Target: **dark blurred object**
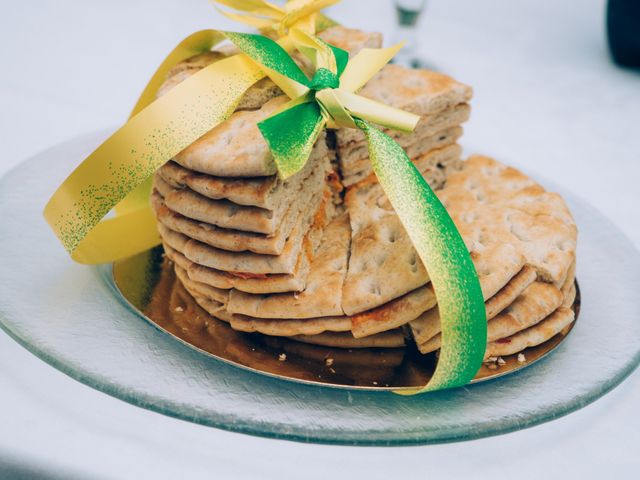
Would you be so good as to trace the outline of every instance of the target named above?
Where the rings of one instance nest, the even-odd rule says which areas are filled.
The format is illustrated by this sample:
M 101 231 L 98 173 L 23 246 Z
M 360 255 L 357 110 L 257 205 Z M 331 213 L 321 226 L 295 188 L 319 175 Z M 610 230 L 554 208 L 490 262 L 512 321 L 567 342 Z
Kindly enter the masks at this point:
M 607 28 L 609 45 L 612 56 L 615 62 L 622 66 L 640 67 L 640 0 L 609 0 L 607 11 Z
M 426 4 L 426 0 L 394 0 L 394 4 L 397 16 L 396 29 L 394 35 L 394 43 L 405 42 L 405 46 L 398 53 L 394 59 L 394 63 L 407 67 L 414 68 L 427 68 L 426 63 L 422 57 L 419 42 L 418 26 L 421 15 L 425 8 Z

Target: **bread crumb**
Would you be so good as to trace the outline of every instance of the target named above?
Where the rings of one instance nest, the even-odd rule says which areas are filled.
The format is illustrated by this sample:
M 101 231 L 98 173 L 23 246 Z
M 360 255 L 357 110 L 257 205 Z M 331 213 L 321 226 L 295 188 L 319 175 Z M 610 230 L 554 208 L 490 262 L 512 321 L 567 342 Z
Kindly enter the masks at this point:
M 526 362 L 526 358 L 524 354 L 523 353 L 519 353 L 517 357 L 517 361 L 520 363 L 522 363 Z
M 328 366 L 332 366 L 334 362 L 334 359 L 332 358 L 326 358 L 325 361 L 325 365 Z
M 179 306 L 175 308 L 175 312 L 176 312 L 180 313 L 184 311 L 183 307 Z
M 502 357 L 498 357 L 497 360 L 497 364 L 500 366 L 502 366 L 506 364 L 506 362 Z
M 287 357 L 285 353 L 281 353 L 278 357 L 278 360 L 282 362 L 285 361 Z
M 491 363 L 487 365 L 487 369 L 488 368 L 491 370 L 496 370 L 498 367 L 496 363 Z

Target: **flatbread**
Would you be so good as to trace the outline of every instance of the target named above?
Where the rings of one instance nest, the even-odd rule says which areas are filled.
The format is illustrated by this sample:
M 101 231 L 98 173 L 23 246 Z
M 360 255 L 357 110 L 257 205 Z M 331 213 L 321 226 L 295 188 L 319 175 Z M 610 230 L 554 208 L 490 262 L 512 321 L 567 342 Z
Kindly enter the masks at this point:
M 154 175 L 154 188 L 163 196 L 165 205 L 171 210 L 188 218 L 226 229 L 231 229 L 264 234 L 268 236 L 274 236 L 283 225 L 284 218 L 295 198 L 290 198 L 288 202 L 283 202 L 274 211 L 252 206 L 242 206 L 225 199 L 213 200 L 198 193 L 187 187 L 177 188 L 170 185 L 159 175 Z M 325 173 L 329 162 L 316 162 L 316 167 L 304 182 L 304 188 L 299 183 L 298 191 L 294 193 L 296 202 L 306 205 L 314 195 L 323 190 Z
M 342 177 L 342 182 L 346 187 L 354 184 L 370 175 L 372 172 L 367 145 L 364 143 L 354 147 L 347 152 L 343 152 L 340 157 L 340 164 Z M 452 127 L 444 130 L 433 135 L 422 138 L 404 148 L 406 154 L 412 160 L 425 155 L 434 150 L 440 149 L 456 142 L 462 134 L 462 127 Z M 435 187 L 430 183 L 433 189 Z
M 303 240 L 303 250 L 306 254 L 299 255 L 298 261 L 292 274 L 272 274 L 260 275 L 231 273 L 196 264 L 177 251 L 169 252 L 170 247 L 165 243 L 165 250 L 168 255 L 179 255 L 178 260 L 180 264 L 188 273 L 191 280 L 222 289 L 228 289 L 235 288 L 242 291 L 259 294 L 298 291 L 305 289 L 307 276 L 310 269 L 310 262 L 317 248 L 317 241 L 330 218 L 334 217 L 333 206 L 329 201 L 324 215 L 317 214 L 310 231 Z M 173 236 L 177 240 L 183 238 L 183 244 L 174 244 L 178 249 L 185 248 L 184 236 L 180 237 Z
M 488 323 L 488 340 L 489 342 L 510 336 L 531 326 L 536 324 L 541 321 L 561 306 L 563 299 L 561 291 L 551 284 L 537 281 L 532 284 L 507 308 Z
M 559 307 L 554 313 L 535 325 L 513 335 L 512 336 L 488 343 L 485 355 L 485 357 L 500 356 L 504 356 L 518 353 L 526 348 L 542 344 L 559 333 L 573 322 L 575 318 L 574 310 L 563 307 Z
M 422 69 L 410 69 L 398 65 L 388 64 L 359 91 L 360 95 L 416 114 L 421 116 L 432 115 L 457 105 L 468 102 L 472 95 L 472 90 L 469 86 L 462 84 L 443 74 Z M 354 129 L 342 129 L 337 132 L 338 145 L 342 146 L 348 143 L 354 143 L 365 139 L 361 131 Z
M 511 276 L 517 264 L 511 261 L 512 269 L 505 269 L 499 268 L 500 254 L 509 249 L 502 246 L 497 246 L 493 253 L 494 257 L 486 257 L 483 263 L 494 263 L 498 265 L 497 272 L 500 272 L 501 277 L 494 275 L 479 276 L 480 283 L 485 301 L 487 320 L 494 318 L 503 308 L 498 311 L 494 311 L 496 303 L 504 304 L 505 308 L 513 302 L 536 278 L 535 271 L 525 266 L 516 275 Z M 439 313 L 436 307 L 425 312 L 409 324 L 414 340 L 422 353 L 429 353 L 423 345 L 438 335 L 441 330 Z M 509 282 L 494 295 L 488 296 L 495 289 L 495 285 L 505 282 Z M 495 299 L 499 299 L 497 303 Z
M 431 285 L 425 285 L 403 296 L 376 308 L 351 316 L 352 330 L 353 336 L 357 338 L 362 338 L 399 327 L 408 323 L 416 318 L 424 312 L 434 307 L 436 303 L 436 298 Z
M 350 332 L 354 338 L 367 338 L 380 333 L 394 330 L 410 321 L 427 309 L 432 308 L 435 303 L 435 297 L 430 286 L 425 286 L 389 303 L 368 312 L 351 317 L 343 315 L 299 319 L 293 318 L 268 319 L 230 313 L 227 308 L 222 308 L 218 303 L 214 305 L 216 317 L 231 324 L 232 328 L 246 332 L 257 332 L 267 335 L 276 336 L 317 335 L 324 332 Z M 192 294 L 200 301 L 213 301 L 191 289 Z
M 392 209 L 379 184 L 375 183 L 364 183 L 348 189 L 345 199 L 345 204 L 350 214 L 353 234 L 349 267 L 344 287 L 343 306 L 345 313 L 350 315 L 373 308 L 400 296 L 428 282 L 428 275 L 398 217 Z M 524 256 L 512 246 L 500 247 L 497 241 L 492 247 L 488 245 L 471 253 L 479 275 L 487 277 L 484 281 L 487 291 L 485 298 L 490 298 L 516 274 L 520 271 L 524 263 Z
M 275 113 L 289 100 L 285 95 L 270 100 L 257 110 L 235 112 L 226 120 L 205 134 L 181 152 L 175 156 L 174 160 L 186 168 L 199 172 L 222 177 L 258 177 L 274 175 L 276 171 L 276 166 L 268 146 L 258 127 L 258 123 Z
M 524 290 L 536 280 L 537 276 L 535 269 L 525 265 L 519 273 L 515 276 L 499 291 L 485 302 L 486 314 L 488 320 L 492 319 L 499 313 L 509 306 Z
M 488 342 L 492 342 L 502 338 L 508 337 L 526 329 L 538 323 L 550 315 L 561 305 L 563 299 L 561 291 L 552 285 L 541 282 L 534 282 L 506 309 L 488 322 L 487 330 Z M 441 334 L 439 333 L 426 341 L 419 344 L 418 348 L 421 353 L 425 354 L 439 349 L 441 345 Z
M 182 284 L 188 290 L 211 300 L 221 303 L 226 303 L 228 299 L 229 290 L 221 289 L 199 282 L 195 282 L 189 278 L 187 271 L 183 268 L 176 264 L 174 268 L 177 277 Z
M 291 241 L 285 242 L 285 247 L 280 255 L 266 255 L 249 252 L 233 252 L 213 247 L 170 229 L 161 221 L 158 226 L 161 238 L 173 248 L 179 251 L 194 263 L 226 272 L 238 272 L 256 275 L 279 274 L 291 274 L 295 271 L 299 256 L 303 253 L 304 239 L 308 237 L 307 232 L 296 233 L 290 236 Z M 309 234 L 314 233 L 310 237 L 312 251 L 315 251 L 317 245 L 320 240 L 321 230 L 308 230 Z M 174 240 L 168 241 L 166 238 L 170 235 Z
M 320 167 L 318 162 L 308 161 L 301 171 L 285 180 L 276 175 L 265 177 L 242 178 L 218 177 L 191 171 L 170 160 L 158 170 L 158 174 L 168 183 L 176 188 L 188 187 L 204 196 L 215 200 L 226 199 L 236 204 L 260 207 L 269 210 L 275 210 L 285 204 L 290 204 L 314 170 Z M 317 142 L 315 149 L 323 149 L 327 152 L 319 152 L 318 157 L 323 159 L 332 159 L 335 154 L 334 150 L 328 150 L 325 142 Z M 320 163 L 326 170 L 330 169 L 326 160 Z
M 425 115 L 420 118 L 414 130 L 410 133 L 406 133 L 395 130 L 383 130 L 403 148 L 408 147 L 423 139 L 433 136 L 446 129 L 458 126 L 468 120 L 470 115 L 470 105 L 463 103 L 451 107 L 443 111 L 429 115 Z M 360 151 L 364 147 L 366 147 L 366 141 L 361 131 L 356 129 L 342 129 L 336 134 L 338 139 L 337 150 L 341 159 L 350 155 L 351 151 L 356 150 Z M 349 141 L 344 142 L 344 137 L 355 137 Z
M 253 295 L 232 290 L 227 307 L 230 313 L 242 314 L 254 317 L 269 318 L 307 318 L 342 315 L 341 301 L 342 297 L 342 288 L 346 271 L 350 240 L 351 235 L 348 216 L 343 215 L 333 220 L 327 227 L 319 249 L 312 263 L 305 290 L 299 293 L 286 293 L 270 295 Z
M 472 156 L 465 162 L 462 170 L 451 174 L 444 189 L 436 192 L 456 224 L 470 251 L 482 251 L 488 246 L 500 243 L 511 245 L 525 256 L 526 263 L 535 269 L 539 280 L 561 287 L 575 258 L 577 231 L 575 223 L 563 199 L 557 194 L 545 191 L 541 186 L 515 169 L 484 156 Z
M 348 271 L 344 286 L 342 308 L 347 315 L 353 315 L 376 307 L 401 296 L 426 284 L 429 280 L 427 273 L 418 257 L 406 232 L 394 211 L 380 207 L 376 201 L 383 195 L 379 183 L 363 182 L 347 190 L 345 197 L 345 206 L 349 212 L 352 232 L 351 252 Z
M 406 345 L 405 338 L 401 328 L 388 331 L 362 338 L 356 338 L 348 332 L 326 332 L 315 335 L 297 335 L 290 338 L 305 343 L 329 347 L 350 349 L 351 348 L 401 348 Z
M 563 302 L 562 306 L 566 308 L 570 308 L 573 306 L 577 293 L 575 282 L 576 266 L 575 260 L 570 268 L 564 283 L 562 286 L 561 291 L 563 295 Z
M 162 197 L 156 189 L 151 196 L 151 203 L 159 222 L 168 228 L 211 246 L 222 250 L 239 252 L 246 251 L 269 255 L 280 255 L 288 248 L 291 243 L 299 242 L 301 237 L 308 229 L 317 214 L 323 210 L 319 207 L 323 201 L 328 205 L 332 205 L 329 199 L 330 192 L 326 191 L 321 195 L 317 195 L 311 199 L 308 205 L 295 202 L 291 205 L 282 222 L 281 227 L 274 236 L 221 228 L 209 224 L 190 219 L 173 211 L 166 206 Z
M 190 219 L 214 225 L 220 228 L 273 235 L 279 227 L 287 210 L 285 205 L 277 212 L 263 209 L 258 207 L 240 206 L 226 200 L 211 200 L 195 192 L 187 187 L 183 188 L 174 188 L 163 180 L 159 175 L 154 175 L 153 187 L 162 195 L 165 204 L 169 209 Z M 309 195 L 314 191 L 310 188 Z

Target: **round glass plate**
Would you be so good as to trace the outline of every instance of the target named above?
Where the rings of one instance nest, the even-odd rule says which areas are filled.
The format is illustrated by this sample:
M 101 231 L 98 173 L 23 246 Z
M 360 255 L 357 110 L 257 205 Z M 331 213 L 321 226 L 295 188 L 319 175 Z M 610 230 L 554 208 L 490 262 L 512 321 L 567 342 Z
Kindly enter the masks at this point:
M 114 263 L 112 275 L 116 290 L 122 295 L 122 300 L 152 325 L 186 345 L 204 354 L 238 367 L 284 380 L 341 388 L 377 391 L 412 390 L 427 385 L 436 366 L 436 354 L 421 355 L 413 344 L 403 348 L 362 348 L 354 349 L 332 348 L 304 343 L 286 338 L 244 333 L 233 330 L 229 325 L 211 316 L 201 308 L 176 278 L 172 263 L 163 257 L 161 246 Z M 552 352 L 561 344 L 575 325 L 575 321 L 559 333 L 542 344 L 524 350 L 522 361 L 517 354 L 502 357 L 503 364 L 483 364 L 471 383 L 486 381 L 512 373 L 533 364 Z M 577 320 L 580 304 L 580 293 L 576 283 L 576 299 L 573 307 Z
M 110 278 L 110 268 L 77 265 L 69 259 L 42 218 L 42 208 L 57 185 L 107 134 L 88 135 L 51 149 L 22 164 L 0 180 L 0 265 L 0 324 L 5 331 L 40 358 L 85 384 L 134 404 L 186 420 L 230 430 L 278 438 L 325 443 L 393 445 L 426 443 L 470 439 L 517 430 L 559 417 L 592 402 L 620 383 L 640 362 L 640 304 L 636 299 L 640 283 L 640 254 L 615 226 L 584 202 L 564 192 L 580 228 L 578 272 L 582 296 L 580 319 L 570 335 L 552 354 L 527 368 L 503 377 L 462 388 L 410 397 L 382 392 L 330 388 L 275 379 L 231 366 L 186 347 L 147 323 L 119 300 Z

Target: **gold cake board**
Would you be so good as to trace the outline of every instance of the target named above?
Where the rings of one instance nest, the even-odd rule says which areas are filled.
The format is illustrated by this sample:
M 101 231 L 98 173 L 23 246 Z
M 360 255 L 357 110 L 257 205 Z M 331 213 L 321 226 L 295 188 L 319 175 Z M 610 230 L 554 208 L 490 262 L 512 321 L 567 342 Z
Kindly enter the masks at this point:
M 435 368 L 436 354 L 421 355 L 413 344 L 404 348 L 376 348 L 346 349 L 325 347 L 307 344 L 283 337 L 273 337 L 255 333 L 236 332 L 226 323 L 212 317 L 200 307 L 177 280 L 172 265 L 163 258 L 161 246 L 113 264 L 113 278 L 117 289 L 127 303 L 140 315 L 156 327 L 186 345 L 214 358 L 254 372 L 286 380 L 332 387 L 377 391 L 411 389 L 423 386 L 428 382 Z M 545 343 L 523 350 L 524 359 L 517 354 L 502 357 L 504 364 L 483 364 L 471 383 L 489 380 L 518 371 L 542 359 L 560 345 L 574 326 L 575 322 Z M 580 307 L 580 294 L 578 289 L 573 307 L 577 320 Z

